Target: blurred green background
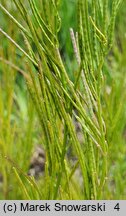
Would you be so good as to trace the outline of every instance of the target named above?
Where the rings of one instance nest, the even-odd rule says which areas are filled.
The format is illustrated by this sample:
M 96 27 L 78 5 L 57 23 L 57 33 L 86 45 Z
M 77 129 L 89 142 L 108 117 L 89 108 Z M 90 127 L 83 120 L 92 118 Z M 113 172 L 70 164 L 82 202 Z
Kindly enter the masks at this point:
M 31 155 L 34 147 L 42 142 L 41 129 L 38 123 L 38 120 L 31 100 L 27 91 L 26 84 L 22 75 L 19 71 L 22 70 L 27 71 L 26 64 L 24 60 L 24 56 L 1 34 L 0 35 L 0 60 L 0 148 L 2 148 L 2 152 L 10 155 L 20 166 L 25 172 L 27 172 Z M 126 92 L 125 82 L 126 76 L 126 0 L 124 0 L 121 6 L 116 20 L 115 37 L 113 47 L 107 58 L 103 69 L 106 83 L 105 87 L 106 95 L 103 96 L 106 102 L 104 105 L 104 112 L 108 127 L 107 136 L 109 137 L 111 145 L 110 147 L 113 154 L 109 156 L 109 160 L 111 161 L 112 165 L 109 171 L 110 180 L 109 183 L 109 188 L 107 185 L 105 196 L 111 199 L 126 199 L 126 104 L 125 106 Z M 73 28 L 74 32 L 77 32 L 76 0 L 60 0 L 59 11 L 62 22 L 61 29 L 59 33 L 60 50 L 70 78 L 73 80 L 73 75 L 76 71 L 76 67 L 77 67 L 71 40 L 70 35 L 70 28 Z M 18 194 L 18 198 L 21 198 L 20 190 L 12 188 L 16 180 L 14 180 L 11 166 L 8 166 L 8 162 L 4 162 L 4 166 L 0 162 L 0 172 L 5 176 L 4 187 L 0 185 L 0 199 L 12 198 Z M 0 24 L 1 28 L 20 44 L 21 47 L 25 47 L 24 41 L 22 35 L 18 29 L 4 13 L 0 10 Z M 1 0 L 0 2 L 5 6 L 16 19 L 20 20 L 20 15 L 17 10 L 12 1 Z M 111 128 L 112 123 L 115 116 L 117 116 L 117 122 L 115 122 L 115 129 Z M 17 66 L 18 70 L 14 70 L 10 65 L 11 63 Z M 121 110 L 118 110 L 119 102 L 122 103 Z M 12 195 L 7 192 L 12 190 L 15 192 Z M 4 173 L 7 169 L 8 176 Z M 3 59 L 9 61 L 4 63 Z M 21 153 L 17 149 L 22 149 Z M 107 110 L 109 106 L 111 110 Z M 112 134 L 112 130 L 114 130 L 114 134 Z M 8 187 L 8 182 L 11 182 Z

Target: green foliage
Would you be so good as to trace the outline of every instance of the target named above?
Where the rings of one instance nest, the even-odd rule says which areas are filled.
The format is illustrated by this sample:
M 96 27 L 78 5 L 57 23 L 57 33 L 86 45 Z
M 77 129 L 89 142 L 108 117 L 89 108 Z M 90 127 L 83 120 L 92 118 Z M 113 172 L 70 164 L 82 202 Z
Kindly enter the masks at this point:
M 124 190 L 126 183 L 124 179 L 122 186 L 120 180 L 124 177 L 125 163 L 125 142 L 124 138 L 126 117 L 124 101 L 126 97 L 125 92 L 125 56 L 119 48 L 126 45 L 125 38 L 118 36 L 120 44 L 112 46 L 114 39 L 114 31 L 117 13 L 122 1 L 118 0 L 113 0 L 111 5 L 108 0 L 98 1 L 79 0 L 72 3 L 67 1 L 45 0 L 41 1 L 29 0 L 27 2 L 13 0 L 11 3 L 0 2 L 1 16 L 6 17 L 7 26 L 11 25 L 10 30 L 6 29 L 4 23 L 0 30 L 1 36 L 5 43 L 1 48 L 0 81 L 0 153 L 2 164 L 0 168 L 3 178 L 3 189 L 0 196 L 1 199 L 115 199 L 113 198 L 121 199 L 126 195 Z M 40 143 L 45 148 L 46 156 L 45 173 L 42 179 L 37 181 L 33 178 L 27 175 L 31 155 L 35 142 Z M 71 17 L 76 15 L 76 22 L 72 24 L 74 28 L 70 29 L 71 42 L 67 41 L 68 46 L 65 50 L 62 40 L 67 40 L 63 30 L 64 27 L 68 33 L 69 21 L 68 24 L 65 15 L 65 10 L 74 3 L 74 7 L 70 11 Z M 80 124 L 82 140 L 81 142 L 76 131 L 76 127 L 75 120 Z M 78 185 L 78 177 L 74 177 L 79 166 L 82 178 L 82 184 Z M 72 63 L 76 68 L 70 67 L 68 55 L 71 55 L 71 50 L 72 44 L 75 58 L 71 58 Z M 68 151 L 70 156 L 76 157 L 77 162 L 71 167 Z M 24 84 L 18 84 L 23 77 L 26 83 L 27 91 Z M 123 33 L 124 28 L 119 27 Z M 12 11 L 17 11 L 16 15 Z M 117 15 L 119 20 L 121 15 Z M 118 171 L 117 177 L 115 170 Z M 59 11 L 61 15 L 62 19 L 60 18 Z M 20 76 L 16 74 L 19 72 Z

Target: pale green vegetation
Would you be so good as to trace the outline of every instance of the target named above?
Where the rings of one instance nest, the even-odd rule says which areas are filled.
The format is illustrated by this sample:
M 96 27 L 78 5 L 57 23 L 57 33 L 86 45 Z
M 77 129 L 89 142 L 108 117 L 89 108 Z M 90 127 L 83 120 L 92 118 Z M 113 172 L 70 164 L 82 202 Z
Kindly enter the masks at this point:
M 126 0 L 78 0 L 74 1 L 60 0 L 28 0 L 10 1 L 0 0 L 0 118 L 0 173 L 2 179 L 0 189 L 0 199 L 126 199 L 126 193 L 126 92 L 126 52 L 125 14 Z M 46 155 L 46 159 L 44 176 L 37 180 L 27 175 L 29 167 L 30 159 L 35 145 L 42 145 L 45 150 Z M 75 123 L 73 119 L 80 123 L 82 140 L 80 141 L 76 132 Z M 80 168 L 83 181 L 82 185 L 78 184 L 78 177 L 73 174 Z M 71 166 L 70 159 L 76 157 L 75 166 Z

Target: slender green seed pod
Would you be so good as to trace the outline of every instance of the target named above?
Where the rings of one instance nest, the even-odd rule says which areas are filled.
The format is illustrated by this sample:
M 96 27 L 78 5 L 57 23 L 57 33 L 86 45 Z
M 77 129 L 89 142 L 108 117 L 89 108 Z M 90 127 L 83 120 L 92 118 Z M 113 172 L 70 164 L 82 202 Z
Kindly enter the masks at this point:
M 83 36 L 85 47 L 85 52 L 87 53 L 88 61 L 89 69 L 92 74 L 93 69 L 92 56 L 90 44 L 90 35 L 89 26 L 88 11 L 88 5 L 87 0 L 81 0 L 80 2 L 81 12 L 82 20 L 82 24 Z
M 108 0 L 104 0 L 103 3 L 103 33 L 105 36 L 106 38 L 107 30 L 107 18 L 108 4 Z
M 34 16 L 36 21 L 38 24 L 45 37 L 52 47 L 54 47 L 54 45 L 52 41 L 50 39 L 47 34 L 44 30 L 44 29 L 41 24 L 39 19 L 38 14 L 36 11 L 35 3 L 34 5 L 32 0 L 29 0 L 30 5 Z
M 89 145 L 88 149 L 89 161 L 89 165 L 90 169 L 89 173 L 90 171 L 89 175 L 91 176 L 92 188 L 91 195 L 91 199 L 97 199 L 97 191 L 96 186 L 97 188 L 96 181 L 96 165 L 93 146 L 91 139 L 88 137 L 88 141 Z
M 15 0 L 12 1 L 15 3 L 15 4 L 20 13 L 25 20 L 25 16 L 24 12 L 21 7 L 19 2 Z
M 43 5 L 43 10 L 45 22 L 47 25 L 47 26 L 51 27 L 49 25 L 49 9 L 48 11 L 49 5 L 48 6 L 49 2 L 46 1 L 48 0 L 43 0 L 42 7 Z
M 112 7 L 112 12 L 110 24 L 108 28 L 108 40 L 109 38 L 108 45 L 108 49 L 110 50 L 112 46 L 113 43 L 114 33 L 115 22 L 117 10 L 117 1 L 115 0 L 113 0 Z
M 94 55 L 96 66 L 98 66 L 98 53 L 97 44 L 96 33 L 96 29 L 94 28 L 92 29 L 93 35 L 93 49 Z M 93 10 L 92 15 L 93 19 L 96 24 L 96 1 L 94 0 L 92 0 L 92 12 Z

